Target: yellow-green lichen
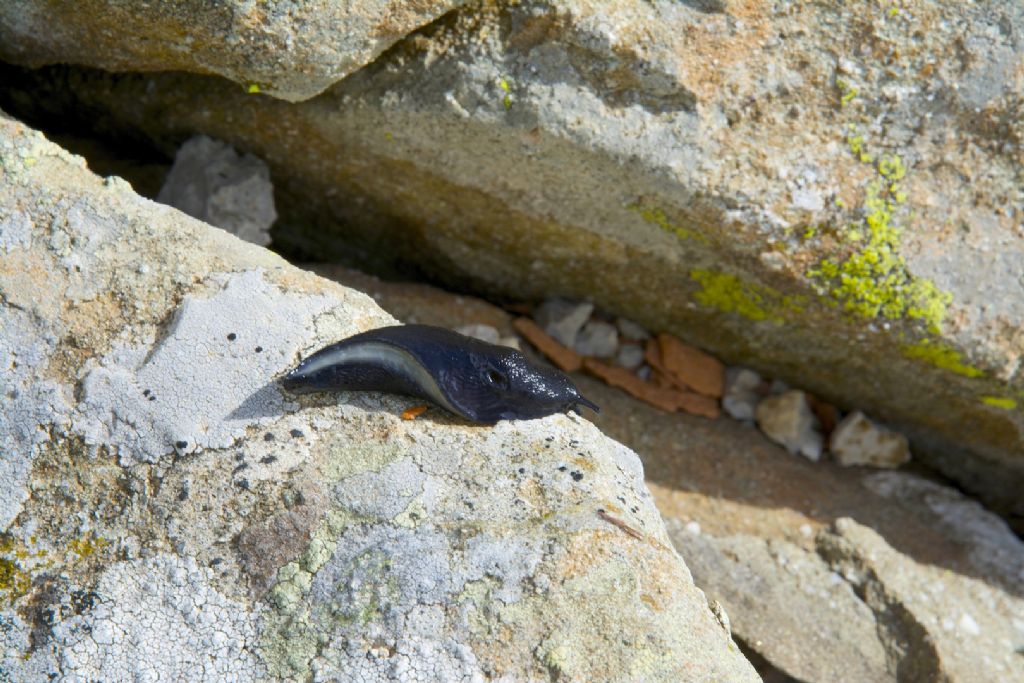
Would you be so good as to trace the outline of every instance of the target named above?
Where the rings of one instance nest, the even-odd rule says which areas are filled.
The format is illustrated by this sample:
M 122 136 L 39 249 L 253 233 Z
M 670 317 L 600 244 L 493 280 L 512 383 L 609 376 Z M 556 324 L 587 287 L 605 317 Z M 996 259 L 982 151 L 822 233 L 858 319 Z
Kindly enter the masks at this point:
M 758 321 L 771 320 L 775 322 L 782 322 L 788 313 L 798 313 L 804 310 L 805 298 L 801 297 L 784 296 L 778 290 L 759 284 L 745 281 L 734 275 L 702 269 L 695 269 L 690 272 L 690 277 L 701 285 L 702 289 L 695 294 L 695 298 L 700 304 L 723 312 L 736 313 L 751 320 Z
M 903 228 L 896 223 L 895 212 L 906 199 L 897 182 L 905 177 L 907 169 L 900 155 L 888 154 L 879 158 L 877 165 L 878 178 L 868 183 L 862 222 L 851 225 L 839 235 L 844 242 L 857 246 L 856 250 L 844 258 L 825 258 L 807 273 L 819 287 L 846 310 L 860 317 L 896 319 L 909 318 L 922 321 L 931 332 L 938 333 L 953 295 L 941 290 L 932 280 L 911 275 L 899 251 Z M 851 133 L 848 140 L 852 152 L 863 162 L 873 158 L 864 151 L 863 137 Z
M 991 396 L 981 396 L 981 402 L 985 405 L 1005 410 L 1014 410 L 1018 405 L 1016 400 L 1007 397 Z
M 260 86 L 256 83 L 248 83 L 245 89 L 248 94 L 257 94 L 261 92 Z
M 31 550 L 21 543 L 9 537 L 0 537 L 0 605 L 4 604 L 4 599 L 9 606 L 26 594 L 31 587 L 32 580 L 31 571 L 40 566 L 48 566 L 50 562 L 40 562 L 47 554 L 45 550 Z
M 836 84 L 840 92 L 840 105 L 844 107 L 850 103 L 859 93 L 858 89 L 842 79 L 837 79 Z
M 947 370 L 966 377 L 973 378 L 983 375 L 981 370 L 964 362 L 960 353 L 947 343 L 927 339 L 917 343 L 905 345 L 902 348 L 904 355 L 909 358 L 923 361 L 941 369 Z
M 510 109 L 512 104 L 511 97 L 511 87 L 509 83 L 505 78 L 501 78 L 498 82 L 499 87 L 503 92 L 503 103 L 506 110 Z
M 663 210 L 659 208 L 653 208 L 645 207 L 639 204 L 630 204 L 626 208 L 639 214 L 642 219 L 681 239 L 697 241 L 703 243 L 708 243 L 707 237 L 703 234 L 694 230 L 682 227 L 671 223 Z
M 106 539 L 96 536 L 86 535 L 79 539 L 73 539 L 68 543 L 68 547 L 71 552 L 77 555 L 79 559 L 87 559 L 93 555 L 98 551 L 100 551 L 110 544 Z

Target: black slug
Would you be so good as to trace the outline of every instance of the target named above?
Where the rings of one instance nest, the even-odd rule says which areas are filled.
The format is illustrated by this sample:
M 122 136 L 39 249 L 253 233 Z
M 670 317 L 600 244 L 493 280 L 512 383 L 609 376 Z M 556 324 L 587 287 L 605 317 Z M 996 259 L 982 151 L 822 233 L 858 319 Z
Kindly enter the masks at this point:
M 505 419 L 534 419 L 555 413 L 578 409 L 582 405 L 599 412 L 598 406 L 582 396 L 571 380 L 558 370 L 533 364 L 521 353 L 513 349 L 480 341 L 443 328 L 421 325 L 400 325 L 380 328 L 361 333 L 321 349 L 304 360 L 280 381 L 292 393 L 338 390 L 365 390 L 403 394 L 427 400 L 473 422 L 492 423 Z

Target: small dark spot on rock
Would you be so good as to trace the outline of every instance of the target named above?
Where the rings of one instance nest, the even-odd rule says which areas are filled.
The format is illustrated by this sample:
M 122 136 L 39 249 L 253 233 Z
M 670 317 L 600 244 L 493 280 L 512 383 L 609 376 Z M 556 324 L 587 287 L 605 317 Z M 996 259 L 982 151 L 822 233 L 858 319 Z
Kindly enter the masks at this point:
M 263 464 L 270 464 L 276 461 L 278 457 L 271 455 L 269 455 L 264 457 L 259 461 Z
M 150 394 L 148 398 L 149 401 L 155 401 L 156 399 L 156 395 L 154 394 Z
M 233 475 L 248 468 L 248 465 L 245 463 L 243 463 L 234 468 L 233 472 L 232 470 L 232 475 Z
M 518 470 L 519 474 L 525 474 L 525 469 L 524 467 L 520 467 Z
M 237 337 L 236 333 L 232 332 L 227 335 L 227 338 L 229 341 L 233 341 L 237 339 Z
M 304 434 L 301 430 L 294 428 L 290 430 L 290 435 L 294 438 L 300 438 L 304 436 Z
M 255 348 L 255 352 L 257 353 L 261 353 L 263 351 L 263 347 L 261 346 L 256 346 Z
M 560 472 L 564 472 L 568 470 L 567 466 L 566 466 L 562 465 L 564 466 L 559 466 L 558 469 Z
M 244 490 L 250 490 L 250 484 L 247 479 L 243 478 L 235 481 L 235 485 Z
M 246 454 L 242 453 L 237 453 L 234 457 L 235 462 L 236 461 L 240 461 L 244 460 Z
M 580 442 L 577 440 L 571 440 L 569 444 L 570 448 L 577 448 Z
M 545 441 L 549 442 L 553 442 L 554 441 L 554 437 L 553 436 L 549 436 L 545 438 Z
M 474 509 L 474 505 L 472 501 L 467 501 L 464 501 L 466 506 L 470 509 Z
M 74 590 L 70 592 L 70 604 L 74 614 L 79 615 L 84 613 L 92 609 L 99 594 L 92 591 L 80 590 Z
M 574 471 L 572 472 L 571 473 L 571 477 L 577 482 L 583 479 L 584 474 L 578 471 Z
M 180 440 L 175 442 L 175 447 L 179 449 L 184 449 L 188 446 L 188 442 L 183 440 Z
M 275 435 L 270 432 L 266 432 L 263 438 L 265 442 L 270 442 L 275 440 Z
M 210 562 L 210 566 L 217 566 L 224 562 L 222 558 L 215 558 Z
M 188 499 L 189 495 L 189 489 L 187 485 L 183 485 L 180 490 L 177 497 L 177 501 L 184 501 Z
M 150 395 L 151 391 L 151 390 L 147 388 L 148 389 L 143 390 L 143 395 L 148 397 Z

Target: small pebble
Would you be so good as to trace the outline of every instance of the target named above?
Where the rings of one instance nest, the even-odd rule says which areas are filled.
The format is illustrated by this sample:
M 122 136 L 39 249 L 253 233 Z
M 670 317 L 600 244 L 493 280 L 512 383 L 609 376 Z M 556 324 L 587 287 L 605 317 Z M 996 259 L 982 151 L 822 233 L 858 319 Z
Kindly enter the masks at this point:
M 701 527 L 699 523 L 695 521 L 689 521 L 685 526 L 685 530 L 689 533 L 695 536 L 700 535 L 701 531 Z
M 621 317 L 616 319 L 615 324 L 619 332 L 624 338 L 637 341 L 642 341 L 648 339 L 652 335 L 644 328 L 635 322 Z
M 733 419 L 750 421 L 754 420 L 756 408 L 760 398 L 758 388 L 762 382 L 761 378 L 755 371 L 744 368 L 728 368 L 726 372 L 726 380 L 725 393 L 721 403 L 723 408 Z
M 618 346 L 618 333 L 614 325 L 601 321 L 590 321 L 579 331 L 573 349 L 582 356 L 601 358 L 610 358 L 615 356 Z
M 460 334 L 492 344 L 498 344 L 500 337 L 498 330 L 492 326 L 483 324 L 470 324 L 456 328 L 455 331 Z
M 813 461 L 819 461 L 823 448 L 823 438 L 816 428 L 816 420 L 810 408 L 804 391 L 792 390 L 779 395 L 766 398 L 759 403 L 755 411 L 758 426 L 766 436 L 783 447 L 792 454 L 799 454 Z
M 836 461 L 843 466 L 866 466 L 882 468 L 896 468 L 908 462 L 911 458 L 908 442 L 905 436 L 887 429 L 876 424 L 859 411 L 855 411 L 841 421 L 831 435 L 830 449 Z
M 534 313 L 534 319 L 546 333 L 565 346 L 574 347 L 577 335 L 589 318 L 594 308 L 593 304 L 585 303 L 575 303 L 556 298 L 546 301 L 538 307 Z
M 626 343 L 620 346 L 614 361 L 616 365 L 629 369 L 635 369 L 640 367 L 644 361 L 644 348 L 638 344 Z

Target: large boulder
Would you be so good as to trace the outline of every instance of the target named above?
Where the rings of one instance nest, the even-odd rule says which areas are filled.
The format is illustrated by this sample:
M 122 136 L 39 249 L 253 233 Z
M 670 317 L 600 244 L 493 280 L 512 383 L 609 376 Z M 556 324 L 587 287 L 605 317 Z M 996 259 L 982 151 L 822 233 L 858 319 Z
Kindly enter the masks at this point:
M 604 432 L 635 450 L 644 464 L 645 476 L 674 543 L 712 604 L 720 604 L 736 640 L 746 648 L 766 680 L 829 683 L 836 681 L 1017 681 L 1024 677 L 1024 542 L 1009 529 L 1007 523 L 958 491 L 906 471 L 880 471 L 794 456 L 745 423 L 724 419 L 714 420 L 660 411 L 594 379 L 579 375 L 578 384 L 603 407 L 594 421 Z M 399 319 L 451 326 L 485 324 L 506 335 L 512 330 L 509 314 L 491 305 L 426 286 L 384 282 L 342 267 L 316 266 L 319 273 L 373 295 L 380 305 Z
M 646 488 L 637 456 L 578 417 L 561 416 L 475 427 L 434 410 L 414 422 L 398 418 L 414 402 L 393 396 L 343 393 L 291 401 L 273 381 L 303 353 L 348 334 L 394 321 L 364 295 L 298 270 L 266 251 L 134 194 L 124 181 L 94 177 L 82 162 L 20 124 L 0 115 L 0 363 L 4 405 L 0 427 L 0 679 L 9 680 L 410 680 L 733 681 L 758 680 L 675 552 Z
M 396 41 L 461 4 L 461 0 L 430 0 L 412 3 L 399 0 L 363 0 L 359 2 L 308 1 L 299 3 L 274 0 L 267 2 L 180 0 L 172 2 L 139 3 L 132 0 L 34 0 L 0 4 L 0 59 L 36 66 L 58 63 L 75 63 L 116 71 L 157 71 L 178 70 L 226 77 L 251 93 L 263 92 L 294 102 L 312 97 L 374 59 Z
M 265 158 L 271 166 L 283 218 L 275 242 L 313 254 L 413 267 L 449 283 L 515 299 L 561 294 L 603 307 L 815 392 L 830 401 L 882 417 L 911 436 L 915 453 L 1006 513 L 1024 515 L 1024 382 L 1020 368 L 1024 322 L 1024 217 L 1021 4 L 990 0 L 975 3 L 919 2 L 912 8 L 844 3 L 636 2 L 474 4 L 435 22 L 320 96 L 297 105 L 249 95 L 218 79 L 179 74 L 117 78 L 81 70 L 40 77 L 61 81 L 46 99 L 71 91 L 79 98 L 69 107 L 118 130 L 143 131 L 169 153 L 190 133 L 205 132 Z

